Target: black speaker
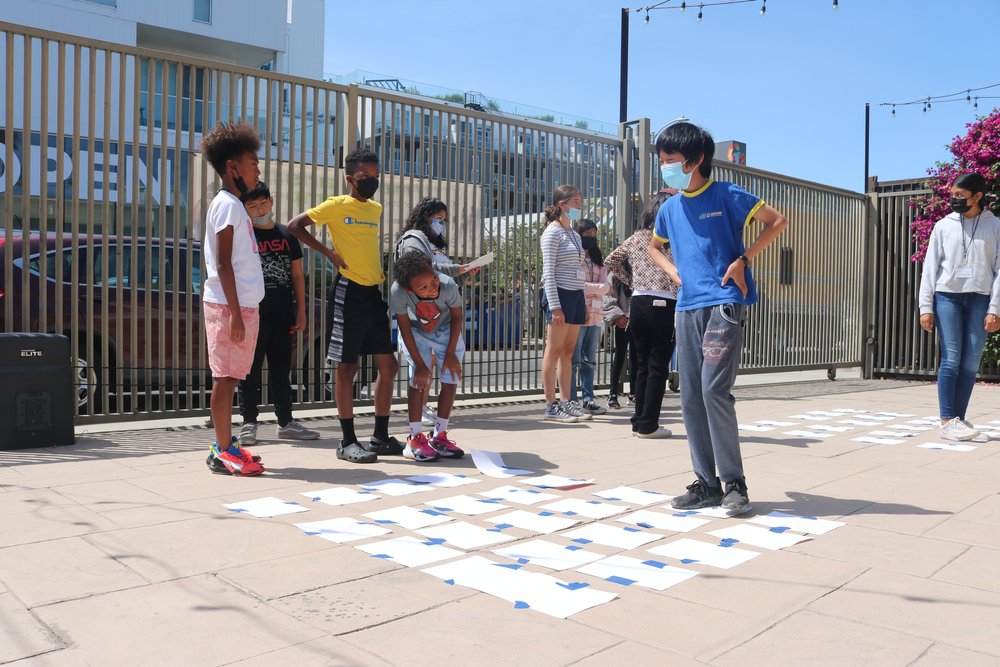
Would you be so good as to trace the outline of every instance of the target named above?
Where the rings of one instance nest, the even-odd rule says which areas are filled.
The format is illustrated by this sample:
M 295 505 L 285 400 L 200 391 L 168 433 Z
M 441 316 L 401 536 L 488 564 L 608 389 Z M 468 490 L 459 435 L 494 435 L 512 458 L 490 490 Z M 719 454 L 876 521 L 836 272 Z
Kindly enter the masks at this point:
M 0 450 L 66 445 L 75 443 L 74 428 L 75 403 L 69 339 L 62 335 L 29 333 L 2 333 L 0 337 Z

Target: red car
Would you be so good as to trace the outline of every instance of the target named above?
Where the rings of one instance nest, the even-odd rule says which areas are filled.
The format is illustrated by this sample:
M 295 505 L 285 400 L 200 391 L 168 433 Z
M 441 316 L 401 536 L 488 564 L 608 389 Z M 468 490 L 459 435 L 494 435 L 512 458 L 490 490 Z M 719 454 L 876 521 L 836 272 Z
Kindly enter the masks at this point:
M 0 268 L 12 263 L 13 281 L 5 285 L 5 270 L 0 270 L 0 331 L 62 333 L 70 338 L 76 362 L 77 392 L 80 414 L 139 410 L 134 398 L 144 403 L 147 410 L 157 409 L 156 397 L 167 398 L 158 409 L 204 407 L 200 389 L 211 386 L 201 321 L 200 293 L 202 260 L 199 241 L 95 236 L 89 248 L 86 236 L 48 234 L 44 242 L 36 231 L 25 237 L 17 232 L 7 244 L 0 230 Z M 302 375 L 293 367 L 293 382 L 308 390 L 302 399 L 330 400 L 330 367 L 325 362 L 318 372 L 310 372 L 310 359 L 325 359 L 321 324 L 322 301 L 314 298 L 306 334 L 295 337 L 297 347 L 303 339 L 314 341 L 302 354 Z M 5 321 L 9 303 L 13 319 Z M 300 358 L 296 348 L 292 359 Z

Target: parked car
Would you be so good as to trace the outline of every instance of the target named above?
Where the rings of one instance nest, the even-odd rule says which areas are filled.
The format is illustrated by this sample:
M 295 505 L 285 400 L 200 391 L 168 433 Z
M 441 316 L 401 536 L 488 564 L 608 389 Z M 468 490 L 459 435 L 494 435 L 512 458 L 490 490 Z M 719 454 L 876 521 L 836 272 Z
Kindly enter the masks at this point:
M 133 388 L 142 395 L 168 390 L 194 391 L 211 386 L 210 370 L 200 365 L 204 347 L 200 296 L 202 259 L 199 241 L 111 237 L 95 237 L 90 247 L 85 237 L 46 235 L 44 242 L 36 231 L 26 237 L 16 232 L 9 244 L 0 233 L 0 268 L 12 257 L 13 281 L 5 285 L 5 272 L 0 269 L 0 331 L 60 333 L 77 342 L 74 363 L 80 413 L 129 409 L 121 404 L 113 407 L 106 400 L 123 396 Z M 324 359 L 322 333 L 319 329 L 322 301 L 313 298 L 310 327 L 306 335 L 293 338 L 297 347 L 304 339 L 312 342 L 301 351 L 301 374 L 303 397 L 329 401 L 332 397 L 332 373 L 327 362 L 312 370 L 310 364 L 316 359 Z M 5 322 L 5 300 L 12 301 L 12 322 Z M 292 357 L 299 360 L 300 352 L 296 346 Z

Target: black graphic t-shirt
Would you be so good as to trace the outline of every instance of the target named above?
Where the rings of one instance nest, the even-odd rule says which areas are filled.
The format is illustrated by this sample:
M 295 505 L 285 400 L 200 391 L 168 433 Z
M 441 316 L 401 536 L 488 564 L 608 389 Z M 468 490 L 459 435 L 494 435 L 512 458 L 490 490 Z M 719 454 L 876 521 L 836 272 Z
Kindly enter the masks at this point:
M 260 304 L 261 316 L 280 316 L 294 319 L 295 305 L 292 278 L 292 262 L 302 258 L 303 254 L 298 240 L 293 237 L 282 224 L 278 223 L 272 228 L 268 229 L 254 227 L 254 231 L 265 284 L 265 295 Z

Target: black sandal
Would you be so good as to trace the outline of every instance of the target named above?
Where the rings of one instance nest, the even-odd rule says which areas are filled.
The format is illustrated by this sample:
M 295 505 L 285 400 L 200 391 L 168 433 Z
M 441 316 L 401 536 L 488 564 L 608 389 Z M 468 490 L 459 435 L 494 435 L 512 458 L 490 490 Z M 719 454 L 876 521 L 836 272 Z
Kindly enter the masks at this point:
M 404 447 L 402 443 L 394 437 L 390 436 L 386 442 L 373 435 L 367 445 L 361 445 L 367 451 L 377 455 L 402 455 Z
M 345 445 L 342 441 L 336 452 L 337 458 L 355 463 L 373 463 L 377 462 L 377 455 L 367 450 L 356 442 Z

